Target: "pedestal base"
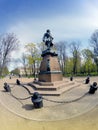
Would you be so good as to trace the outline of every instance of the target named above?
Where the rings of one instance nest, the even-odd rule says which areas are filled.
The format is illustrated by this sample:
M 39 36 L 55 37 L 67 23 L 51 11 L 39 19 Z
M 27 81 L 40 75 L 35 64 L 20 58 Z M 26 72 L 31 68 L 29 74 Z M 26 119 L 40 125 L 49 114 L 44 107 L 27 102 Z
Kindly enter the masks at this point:
M 38 80 L 41 82 L 50 82 L 61 81 L 62 79 L 62 73 L 60 68 L 60 64 L 58 59 L 58 55 L 54 52 L 51 52 L 51 50 L 46 49 L 48 50 L 43 51 L 42 56 L 43 58 L 41 62 L 39 75 L 38 76 Z
M 50 82 L 61 81 L 62 79 L 62 74 L 60 73 L 52 73 L 54 72 L 50 73 L 42 74 L 40 72 L 39 77 L 39 81 L 44 82 Z

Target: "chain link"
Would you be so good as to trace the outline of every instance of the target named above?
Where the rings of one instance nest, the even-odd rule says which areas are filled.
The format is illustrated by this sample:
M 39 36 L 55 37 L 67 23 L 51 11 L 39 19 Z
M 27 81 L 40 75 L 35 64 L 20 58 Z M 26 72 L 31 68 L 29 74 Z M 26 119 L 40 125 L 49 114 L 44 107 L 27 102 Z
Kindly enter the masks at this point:
M 88 93 L 87 91 L 85 94 L 84 94 L 80 97 L 72 100 L 66 101 L 61 101 L 53 100 L 42 97 L 42 99 L 48 101 L 56 103 L 70 103 L 75 102 L 85 97 Z M 33 96 L 31 96 L 24 98 L 19 98 L 14 95 L 10 92 L 10 95 L 18 100 L 25 100 L 31 98 Z M 30 95 L 34 93 L 31 93 L 29 89 L 25 86 L 23 84 L 19 84 L 26 89 Z M 73 88 L 66 90 L 68 91 L 76 87 L 71 87 Z M 77 85 L 77 87 L 78 87 L 78 86 Z
M 44 100 L 56 103 L 68 103 L 75 102 L 81 99 L 87 95 L 88 93 L 89 92 L 86 93 L 80 97 L 72 100 L 66 101 L 61 101 L 53 100 L 42 97 Z

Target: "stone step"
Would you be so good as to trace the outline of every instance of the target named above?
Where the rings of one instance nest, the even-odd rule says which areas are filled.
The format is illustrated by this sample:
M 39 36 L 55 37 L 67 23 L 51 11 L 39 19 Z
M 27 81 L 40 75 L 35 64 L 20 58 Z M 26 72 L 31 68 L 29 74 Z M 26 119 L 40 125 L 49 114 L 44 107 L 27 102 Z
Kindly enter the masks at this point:
M 29 85 L 29 87 L 35 90 L 44 91 L 55 91 L 57 89 L 53 86 L 41 86 L 37 84 L 31 83 L 27 84 Z
M 69 82 L 68 78 L 67 80 L 65 79 L 61 80 L 63 81 L 50 82 L 40 82 L 37 80 L 38 81 L 33 81 L 34 84 L 37 84 L 41 86 L 53 86 L 64 83 Z M 32 83 L 32 82 L 31 81 L 31 83 Z
M 36 84 L 42 86 L 53 86 L 55 84 L 51 82 L 44 82 L 34 81 L 33 84 Z
M 69 87 L 66 87 L 62 89 L 55 91 L 36 91 L 39 93 L 44 96 L 59 96 L 64 93 L 71 90 L 71 89 L 75 89 L 73 88 L 80 86 L 80 84 L 76 84 Z
M 63 94 L 65 92 L 70 91 L 70 90 L 80 86 L 82 84 L 78 83 L 74 83 L 76 84 L 70 86 L 69 88 L 68 86 L 68 89 L 63 88 L 59 90 L 59 94 Z
M 37 90 L 35 90 L 31 87 L 27 85 L 26 86 L 30 91 L 32 93 L 37 92 L 44 96 L 59 96 L 65 92 L 70 91 L 70 90 L 75 88 L 81 85 L 78 83 L 74 83 L 76 84 L 73 84 L 68 87 L 64 87 L 59 89 L 55 91 L 51 90 L 52 91 L 48 91 L 42 90 L 43 91 Z
M 66 83 L 62 83 L 58 85 L 56 85 L 56 90 L 62 89 L 63 88 L 68 87 L 75 84 L 75 82 L 68 82 Z
M 62 79 L 64 80 L 60 81 L 53 82 L 54 86 L 64 83 L 66 83 L 70 81 L 68 80 Z
M 32 87 L 34 88 L 32 89 L 43 91 L 54 91 L 58 90 L 62 88 L 69 87 L 70 85 L 74 85 L 76 83 L 74 82 L 64 82 L 62 83 L 57 85 L 51 86 L 41 86 L 37 84 L 31 83 L 27 84 L 30 85 Z
M 34 93 L 36 90 L 33 88 L 27 85 L 24 86 L 32 93 Z

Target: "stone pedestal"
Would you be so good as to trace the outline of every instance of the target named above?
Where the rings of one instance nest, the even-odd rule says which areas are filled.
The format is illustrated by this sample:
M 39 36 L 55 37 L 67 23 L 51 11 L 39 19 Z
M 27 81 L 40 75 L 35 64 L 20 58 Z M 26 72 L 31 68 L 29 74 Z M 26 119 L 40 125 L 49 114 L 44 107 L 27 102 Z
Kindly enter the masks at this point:
M 40 82 L 48 82 L 61 81 L 62 79 L 62 73 L 60 67 L 60 65 L 58 59 L 58 55 L 56 53 L 52 52 L 51 51 L 47 49 L 48 50 L 43 51 L 42 55 L 42 59 L 43 58 L 40 66 L 40 70 L 39 77 L 38 77 Z

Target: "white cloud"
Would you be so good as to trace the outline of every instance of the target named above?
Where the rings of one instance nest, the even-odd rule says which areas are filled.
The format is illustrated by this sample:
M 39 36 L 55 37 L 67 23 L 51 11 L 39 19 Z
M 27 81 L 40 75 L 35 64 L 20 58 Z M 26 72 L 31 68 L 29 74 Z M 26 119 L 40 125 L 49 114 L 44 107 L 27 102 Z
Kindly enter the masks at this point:
M 24 21 L 22 21 L 18 20 L 16 24 L 9 27 L 8 32 L 14 32 L 18 37 L 20 41 L 21 46 L 22 44 L 22 49 L 20 50 L 20 54 L 15 57 L 20 57 L 21 53 L 22 52 L 24 51 L 23 46 L 24 45 L 27 43 L 33 42 L 36 43 L 40 43 L 42 40 L 43 34 L 45 33 L 46 29 L 50 29 L 52 34 L 53 34 L 54 40 L 54 42 L 57 41 L 65 40 L 70 39 L 87 40 L 89 39 L 91 35 L 94 31 L 94 30 L 98 28 L 98 8 L 94 5 L 91 4 L 93 3 L 86 3 L 84 7 L 84 14 L 79 16 L 66 16 L 62 15 L 45 19 L 38 19 L 28 18 Z
M 59 40 L 65 40 L 70 38 L 72 39 L 76 38 L 78 39 L 89 38 L 89 34 L 95 29 L 98 27 L 97 22 L 98 24 L 97 12 L 98 10 L 96 10 L 93 15 L 85 16 L 87 15 L 76 17 L 71 17 L 60 16 L 52 18 L 44 19 L 36 19 L 38 20 L 29 19 L 21 22 L 19 21 L 15 24 L 17 25 L 12 25 L 9 29 L 10 32 L 14 32 L 19 38 L 21 42 L 21 44 L 24 44 L 29 42 L 33 42 L 37 43 L 42 41 L 42 37 L 45 30 L 49 28 L 53 34 L 54 37 L 56 41 Z

